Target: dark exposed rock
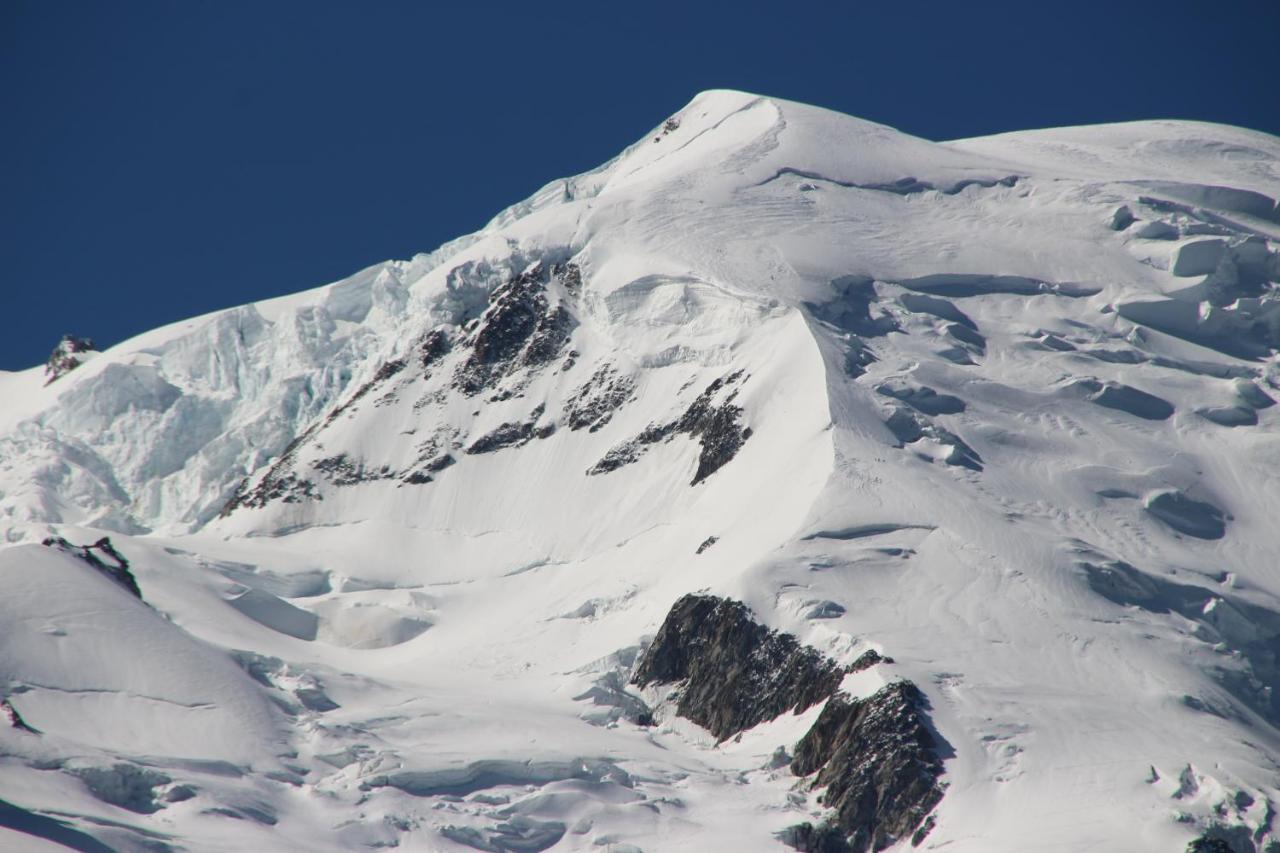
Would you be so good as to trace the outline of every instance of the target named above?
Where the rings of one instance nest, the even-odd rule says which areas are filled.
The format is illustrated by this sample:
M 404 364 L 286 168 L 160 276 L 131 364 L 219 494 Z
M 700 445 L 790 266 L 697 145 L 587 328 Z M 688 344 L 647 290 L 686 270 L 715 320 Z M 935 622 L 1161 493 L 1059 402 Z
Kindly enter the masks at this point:
M 292 440 L 255 486 L 251 486 L 252 477 L 245 478 L 220 512 L 220 517 L 226 517 L 239 507 L 262 508 L 276 499 L 287 503 L 299 503 L 305 500 L 322 500 L 323 498 L 312 481 L 299 477 L 293 469 L 296 464 L 298 451 L 320 432 L 349 410 L 375 388 L 403 370 L 407 362 L 403 359 L 394 359 L 381 365 L 370 380 L 364 383 L 344 402 L 337 406 L 322 420 L 314 423 Z
M 362 462 L 350 459 L 346 454 L 341 453 L 334 456 L 324 458 L 313 463 L 312 467 L 322 475 L 331 484 L 340 487 L 395 477 L 398 474 L 385 465 L 376 470 L 367 470 Z
M 419 469 L 409 474 L 402 482 L 410 484 L 425 484 L 433 481 L 432 474 L 436 474 L 453 465 L 457 461 L 450 453 L 443 453 L 433 458 Z
M 554 432 L 554 424 L 549 424 L 536 428 L 536 423 L 545 411 L 545 406 L 541 404 L 535 408 L 526 421 L 518 423 L 504 423 L 475 441 L 464 452 L 472 455 L 492 452 L 509 447 L 518 447 L 535 438 L 547 438 Z
M 751 428 L 742 428 L 739 424 L 742 408 L 727 403 L 720 407 L 709 409 L 685 431 L 700 439 L 701 449 L 697 469 L 690 485 L 697 485 L 732 459 L 751 435 Z
M 518 423 L 512 423 L 508 422 L 501 425 L 473 442 L 465 451 L 469 454 L 479 454 L 492 452 L 500 449 L 522 445 L 530 440 L 533 435 L 533 424 L 528 422 Z
M 237 492 L 223 509 L 221 515 L 225 517 L 239 507 L 262 508 L 276 500 L 286 503 L 299 503 L 305 500 L 324 500 L 312 481 L 300 478 L 293 471 L 277 476 L 273 465 L 273 470 L 269 472 L 256 487 L 249 488 L 250 479 L 246 478 L 241 484 Z
M 636 438 L 619 445 L 609 450 L 597 463 L 587 470 L 587 475 L 597 475 L 610 472 L 637 461 L 646 449 L 649 442 Z
M 445 453 L 432 460 L 425 466 L 425 470 L 435 473 L 437 473 L 454 464 L 456 461 L 452 455 Z
M 695 552 L 695 554 L 702 554 L 711 547 L 718 541 L 718 537 L 713 535 L 704 540 L 698 547 Z
M 677 117 L 671 117 L 666 120 L 659 135 L 654 137 L 653 141 L 656 143 L 661 141 L 665 137 L 679 128 L 680 123 Z
M 883 656 L 873 649 L 865 652 L 861 655 L 851 664 L 846 667 L 846 672 L 850 673 L 862 671 L 880 663 L 892 664 L 895 661 L 890 657 Z
M 479 327 L 472 342 L 472 356 L 467 362 L 472 365 L 491 365 L 514 358 L 532 335 L 547 307 L 545 287 L 539 267 L 514 278 L 496 290 L 491 298 L 489 307 L 482 316 Z
M 91 545 L 78 546 L 61 537 L 49 537 L 43 540 L 42 545 L 53 547 L 80 558 L 127 590 L 137 598 L 142 599 L 141 591 L 130 569 L 128 560 L 112 545 L 109 537 L 103 537 Z
M 551 307 L 547 295 L 546 273 L 542 265 L 537 265 L 494 290 L 488 307 L 479 319 L 471 344 L 471 353 L 454 374 L 453 386 L 470 397 L 489 388 L 516 369 L 540 366 L 555 359 L 566 344 L 574 324 L 573 318 L 563 306 Z M 576 266 L 556 267 L 558 277 L 563 281 L 567 276 L 578 275 Z
M 569 294 L 575 296 L 580 295 L 582 284 L 581 268 L 576 264 L 570 263 L 553 265 L 552 273 L 554 277 L 559 279 Z
M 591 432 L 597 431 L 608 423 L 616 411 L 632 399 L 634 391 L 634 380 L 629 377 L 618 377 L 616 369 L 609 365 L 604 365 L 595 372 L 589 380 L 573 392 L 566 404 L 565 413 L 567 426 L 574 431 L 586 428 Z
M 65 334 L 52 352 L 47 361 L 45 371 L 47 385 L 79 366 L 84 360 L 83 354 L 95 350 L 95 345 L 91 339 L 78 337 L 70 334 Z
M 407 362 L 403 359 L 394 359 L 381 364 L 371 380 L 375 384 L 383 382 L 403 370 Z
M 681 683 L 676 712 L 708 729 L 721 740 L 789 711 L 801 712 L 831 695 L 838 687 L 844 674 L 840 667 L 810 647 L 803 646 L 791 635 L 776 632 L 754 621 L 747 607 L 739 602 L 707 595 L 686 595 L 675 603 L 636 671 L 633 682 L 638 685 Z
M 340 416 L 349 410 L 375 388 L 404 369 L 406 363 L 404 359 L 394 359 L 379 366 L 373 377 L 364 383 L 343 403 L 338 406 L 319 424 L 311 428 L 308 432 L 313 432 L 330 424 Z M 289 451 L 295 449 L 295 445 L 290 445 Z
M 811 785 L 826 788 L 821 801 L 837 813 L 831 822 L 846 834 L 847 848 L 853 851 L 881 850 L 914 833 L 943 796 L 939 780 L 943 770 L 934 739 L 922 717 L 926 699 L 911 682 L 897 680 L 866 699 L 854 699 L 840 693 L 832 697 L 806 736 L 797 744 L 792 769 L 799 777 L 817 773 Z
M 370 381 L 361 389 L 366 393 L 402 371 L 406 365 L 406 359 L 393 359 L 381 364 Z M 393 390 L 383 395 L 375 401 L 374 406 L 382 406 L 394 402 L 397 398 Z
M 937 820 L 936 813 L 930 813 L 915 831 L 912 835 L 911 844 L 914 847 L 918 847 L 924 840 L 936 825 Z
M 533 334 L 519 361 L 520 366 L 525 367 L 539 366 L 550 362 L 557 357 L 567 341 L 573 326 L 572 317 L 563 306 L 558 306 L 540 317 Z
M 721 740 L 790 711 L 799 712 L 826 700 L 819 718 L 796 747 L 790 769 L 814 787 L 826 787 L 822 800 L 836 814 L 822 825 L 802 824 L 779 834 L 784 843 L 805 851 L 878 851 L 909 835 L 917 845 L 933 826 L 928 815 L 941 799 L 942 766 L 934 737 L 925 721 L 926 698 L 911 682 L 895 681 L 866 699 L 856 699 L 838 691 L 845 674 L 889 660 L 870 650 L 846 669 L 793 637 L 756 623 L 743 603 L 707 595 L 687 595 L 676 602 L 636 670 L 633 684 L 675 684 L 676 713 L 708 729 Z
M 806 853 L 848 853 L 850 847 L 846 840 L 846 835 L 844 831 L 832 823 L 821 823 L 816 825 L 806 822 L 783 829 L 777 836 L 782 843 L 799 851 L 806 851 Z
M 697 485 L 733 458 L 751 435 L 751 429 L 739 426 L 743 410 L 733 402 L 737 392 L 732 390 L 718 405 L 713 402 L 719 393 L 742 379 L 743 371 L 738 370 L 711 383 L 678 419 L 664 424 L 650 424 L 636 437 L 613 448 L 598 462 L 587 471 L 588 475 L 606 473 L 635 461 L 653 444 L 669 440 L 679 433 L 698 438 L 701 446 L 698 466 L 690 485 Z
M 451 348 L 451 342 L 447 331 L 441 327 L 427 333 L 419 346 L 420 364 L 424 369 L 428 368 L 449 352 Z

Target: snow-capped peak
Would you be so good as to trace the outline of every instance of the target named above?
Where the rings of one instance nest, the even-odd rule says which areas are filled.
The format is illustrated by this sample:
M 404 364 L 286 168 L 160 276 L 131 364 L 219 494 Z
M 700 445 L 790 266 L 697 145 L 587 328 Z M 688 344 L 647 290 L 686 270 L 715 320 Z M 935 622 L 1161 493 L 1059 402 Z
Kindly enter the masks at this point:
M 939 144 L 815 107 L 735 91 L 703 92 L 601 168 L 553 183 L 437 252 L 377 265 L 319 289 L 175 323 L 110 348 L 45 388 L 40 370 L 0 375 L 0 517 L 7 596 L 6 713 L 0 799 L 110 830 L 111 844 L 140 845 L 158 828 L 191 846 L 342 848 L 396 844 L 427 849 L 773 849 L 779 842 L 1033 850 L 1048 836 L 1082 849 L 1162 849 L 1201 837 L 1261 850 L 1274 839 L 1280 577 L 1276 573 L 1276 398 L 1280 393 L 1280 139 L 1234 128 L 1175 121 L 1045 130 Z M 877 766 L 920 769 L 925 780 L 902 809 L 871 808 L 849 792 L 899 791 L 901 778 L 869 783 Z M 140 603 L 81 557 L 107 531 L 143 595 Z M 878 765 L 857 744 L 906 744 Z M 191 739 L 206 714 L 215 735 Z

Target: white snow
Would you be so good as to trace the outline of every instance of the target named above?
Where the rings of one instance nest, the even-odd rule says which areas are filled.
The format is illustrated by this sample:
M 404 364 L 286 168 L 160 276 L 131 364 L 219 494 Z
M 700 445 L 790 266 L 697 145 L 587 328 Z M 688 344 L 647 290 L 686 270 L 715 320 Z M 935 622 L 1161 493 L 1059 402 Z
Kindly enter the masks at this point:
M 815 796 L 772 756 L 793 746 L 820 710 L 776 719 L 723 744 L 659 703 L 657 727 L 638 727 L 613 710 L 636 654 L 679 595 L 700 589 L 745 600 L 760 618 L 847 663 L 871 647 L 892 659 L 846 680 L 855 696 L 905 677 L 925 691 L 945 762 L 947 790 L 922 850 L 1179 849 L 1212 823 L 1275 840 L 1269 809 L 1280 803 L 1276 648 L 1280 640 L 1280 412 L 1280 293 L 1280 139 L 1192 121 L 1033 131 L 938 144 L 798 103 L 722 91 L 705 93 L 605 166 L 549 186 L 436 253 L 379 265 L 313 291 L 180 322 L 115 346 L 46 387 L 40 369 L 0 375 L 0 693 L 39 734 L 0 726 L 0 809 L 0 848 L 81 833 L 123 850 L 158 841 L 191 849 L 466 850 L 521 832 L 533 849 L 778 850 L 776 831 L 823 814 Z M 496 288 L 530 267 L 574 262 L 581 287 L 553 279 L 548 296 L 577 323 L 565 351 L 543 368 L 516 371 L 474 397 L 448 387 L 467 350 L 460 338 Z M 641 446 L 633 463 L 589 476 L 587 470 L 650 426 L 675 421 L 711 384 L 743 372 L 712 396 L 739 406 L 751 434 L 733 460 L 694 486 L 700 445 L 687 434 Z M 37 544 L 52 533 L 86 545 L 107 534 L 132 563 L 145 604 L 73 556 Z M 252 488 L 284 454 L 319 497 L 220 512 L 246 478 Z M 567 412 L 599 371 L 628 380 L 623 403 L 599 429 L 570 429 Z M 506 423 L 556 428 L 548 436 L 483 454 L 466 450 Z M 455 348 L 423 368 L 423 335 L 452 327 Z M 404 478 L 447 452 L 455 461 L 416 485 Z M 1251 415 L 1228 427 L 1197 412 L 1234 406 Z M 1136 224 L 1113 230 L 1121 205 Z

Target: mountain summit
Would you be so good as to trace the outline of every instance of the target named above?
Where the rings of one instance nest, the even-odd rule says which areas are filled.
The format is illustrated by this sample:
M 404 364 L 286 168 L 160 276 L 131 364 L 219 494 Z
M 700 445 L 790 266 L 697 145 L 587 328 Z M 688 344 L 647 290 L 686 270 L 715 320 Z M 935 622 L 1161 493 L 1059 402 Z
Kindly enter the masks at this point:
M 411 260 L 384 262 L 326 287 L 169 325 L 105 350 L 48 385 L 42 368 L 0 375 L 1 699 L 13 725 L 0 728 L 0 823 L 15 839 L 121 848 L 498 850 L 919 849 L 1277 850 L 1280 752 L 1280 487 L 1280 139 L 1238 128 L 1172 120 L 1032 131 L 938 144 L 811 106 L 737 92 L 705 92 L 601 168 L 550 184 L 474 233 Z M 89 551 L 103 536 L 142 594 L 140 601 Z

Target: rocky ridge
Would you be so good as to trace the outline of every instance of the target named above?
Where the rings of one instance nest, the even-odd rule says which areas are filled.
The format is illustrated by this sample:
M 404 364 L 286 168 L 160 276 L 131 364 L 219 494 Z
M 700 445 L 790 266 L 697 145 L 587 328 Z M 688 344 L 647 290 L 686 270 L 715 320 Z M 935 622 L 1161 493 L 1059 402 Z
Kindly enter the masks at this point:
M 810 787 L 825 789 L 821 802 L 834 813 L 825 823 L 796 825 L 781 835 L 791 846 L 804 851 L 879 851 L 909 836 L 917 845 L 931 830 L 930 813 L 942 798 L 942 766 L 936 740 L 926 720 L 927 699 L 909 681 L 895 680 L 866 698 L 853 698 L 839 689 L 845 676 L 887 661 L 872 649 L 844 668 L 794 637 L 757 623 L 743 603 L 708 595 L 686 595 L 674 604 L 636 668 L 631 682 L 640 687 L 669 686 L 676 713 L 706 728 L 721 741 L 788 712 L 798 714 L 819 703 L 826 702 L 817 720 L 795 747 L 790 769 Z

